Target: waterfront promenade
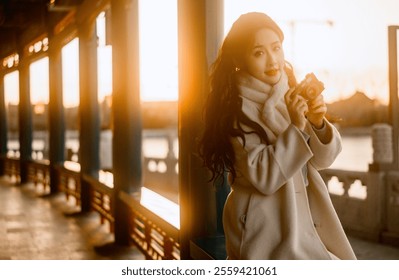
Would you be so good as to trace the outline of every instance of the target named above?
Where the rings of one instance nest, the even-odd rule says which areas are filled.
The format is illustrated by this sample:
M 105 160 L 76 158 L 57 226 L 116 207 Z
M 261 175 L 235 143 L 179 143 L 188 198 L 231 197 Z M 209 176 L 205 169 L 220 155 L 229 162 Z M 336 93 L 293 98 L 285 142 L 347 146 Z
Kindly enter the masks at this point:
M 67 204 L 63 193 L 45 197 L 40 197 L 33 185 L 29 184 L 18 186 L 11 184 L 4 176 L 0 180 L 0 260 L 49 260 L 53 259 L 66 260 L 70 259 L 75 260 L 95 259 L 104 260 L 123 260 L 136 259 L 143 260 L 144 256 L 134 247 L 126 247 L 116 246 L 113 242 L 113 236 L 109 232 L 107 223 L 102 225 L 96 212 L 82 215 L 73 215 L 73 208 Z M 399 247 L 395 247 L 368 242 L 351 236 L 350 241 L 359 260 L 399 260 Z

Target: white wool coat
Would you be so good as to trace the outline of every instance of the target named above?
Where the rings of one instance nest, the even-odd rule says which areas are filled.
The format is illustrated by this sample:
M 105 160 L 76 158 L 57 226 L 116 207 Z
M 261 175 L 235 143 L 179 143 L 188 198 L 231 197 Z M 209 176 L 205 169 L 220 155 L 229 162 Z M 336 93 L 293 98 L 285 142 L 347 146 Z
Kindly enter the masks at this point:
M 255 134 L 245 134 L 245 148 L 240 138 L 233 138 L 232 142 L 236 158 L 235 168 L 237 172 L 237 177 L 231 185 L 232 189 L 226 201 L 223 216 L 223 221 L 226 239 L 226 247 L 228 259 L 352 259 L 356 259 L 355 255 L 341 225 L 333 206 L 326 186 L 317 170 L 327 168 L 331 165 L 341 150 L 341 138 L 336 128 L 325 120 L 325 128 L 321 131 L 315 131 L 308 122 L 305 131 L 308 137 L 291 123 L 271 144 Z M 256 121 L 264 128 L 268 136 L 273 137 L 272 133 L 259 113 L 259 104 L 253 100 L 243 98 L 243 110 L 251 120 Z M 242 125 L 245 130 L 250 129 Z

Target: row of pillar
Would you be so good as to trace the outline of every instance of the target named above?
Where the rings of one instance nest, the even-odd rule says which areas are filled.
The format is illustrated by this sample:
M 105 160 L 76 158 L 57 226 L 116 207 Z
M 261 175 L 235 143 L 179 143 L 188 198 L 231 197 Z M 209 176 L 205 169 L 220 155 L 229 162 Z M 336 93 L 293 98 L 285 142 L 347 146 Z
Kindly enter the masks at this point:
M 114 108 L 113 143 L 114 187 L 116 196 L 121 190 L 129 193 L 141 191 L 141 130 L 139 80 L 138 25 L 138 1 L 127 1 L 113 0 L 102 8 L 110 7 L 113 16 L 112 20 L 113 68 L 113 104 Z M 97 38 L 95 24 L 95 17 L 78 16 L 81 20 L 77 26 L 77 31 L 72 31 L 79 37 L 79 87 L 80 91 L 79 122 L 80 131 L 79 135 L 79 161 L 81 168 L 81 175 L 85 174 L 98 178 L 99 164 L 99 151 L 100 125 L 97 80 Z M 48 28 L 49 48 L 47 52 L 49 60 L 49 136 L 50 184 L 50 193 L 57 193 L 58 185 L 56 171 L 56 165 L 64 163 L 65 137 L 65 126 L 62 85 L 62 60 L 61 49 L 66 43 L 62 35 L 53 34 L 53 29 Z M 19 63 L 16 69 L 19 73 L 19 105 L 18 109 L 21 183 L 26 183 L 28 179 L 27 163 L 31 161 L 33 133 L 29 67 L 33 59 L 25 54 L 22 45 L 19 51 Z M 6 109 L 4 89 L 4 73 L 1 73 L 0 94 L 0 156 L 5 158 L 7 154 L 7 130 Z M 121 209 L 121 203 L 116 203 L 115 222 L 115 230 L 116 240 L 123 244 L 127 242 L 127 232 L 126 209 Z M 89 194 L 81 194 L 82 201 L 81 212 L 90 211 Z M 94 1 L 88 0 L 82 5 L 82 9 L 89 10 Z M 89 188 L 84 186 L 84 180 L 82 180 L 82 191 L 87 192 Z M 0 170 L 5 170 L 0 165 Z
M 223 32 L 223 0 L 178 0 L 179 74 L 179 196 L 181 219 L 181 257 L 185 259 L 189 258 L 189 241 L 196 236 L 205 235 L 217 230 L 215 210 L 210 204 L 215 205 L 215 195 L 207 180 L 207 175 L 197 154 L 196 140 L 200 133 L 202 109 L 206 94 L 209 63 L 214 60 Z M 117 243 L 124 244 L 128 242 L 128 221 L 124 204 L 117 202 L 121 191 L 128 193 L 140 192 L 142 184 L 141 148 L 142 134 L 140 100 L 139 65 L 139 41 L 138 10 L 139 0 L 109 0 L 106 6 L 110 8 L 112 17 L 111 27 L 113 89 L 112 101 L 113 107 L 113 166 L 115 202 L 115 239 Z M 97 42 L 94 17 L 77 22 L 79 42 L 80 106 L 79 114 L 80 126 L 80 152 L 79 156 L 82 174 L 97 176 L 99 168 L 99 136 L 100 130 L 97 94 Z M 50 83 L 49 114 L 51 192 L 57 192 L 55 165 L 64 163 L 65 129 L 62 86 L 61 40 L 49 30 L 49 47 L 48 51 Z M 21 173 L 21 183 L 27 182 L 27 172 L 26 163 L 31 160 L 32 146 L 32 117 L 29 88 L 29 66 L 31 61 L 20 52 L 19 75 L 20 100 L 19 107 L 19 130 Z M 7 131 L 4 98 L 4 83 L 0 83 L 0 156 L 7 156 Z M 89 201 L 82 201 L 82 211 L 89 211 Z M 91 0 L 85 0 L 81 6 L 90 7 Z M 154 24 L 159 24 L 154 18 Z
M 4 82 L 1 82 L 2 81 L 4 81 L 4 75 L 3 76 L 0 72 L 0 159 L 6 157 L 7 153 L 7 127 L 6 110 L 5 97 L 5 93 Z M 4 173 L 4 161 L 0 160 L 0 176 L 5 174 Z

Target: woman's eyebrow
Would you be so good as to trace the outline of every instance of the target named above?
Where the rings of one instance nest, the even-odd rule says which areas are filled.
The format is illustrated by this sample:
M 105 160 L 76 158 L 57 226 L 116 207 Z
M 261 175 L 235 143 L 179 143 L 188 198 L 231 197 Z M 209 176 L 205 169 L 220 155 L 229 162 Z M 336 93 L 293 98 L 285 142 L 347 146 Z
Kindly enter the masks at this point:
M 259 44 L 252 47 L 254 48 L 252 49 L 265 48 L 265 46 L 261 44 Z
M 260 48 L 265 48 L 265 45 L 261 44 L 257 44 L 253 46 L 253 49 Z M 271 43 L 271 45 L 280 45 L 280 41 L 277 40 L 277 41 Z

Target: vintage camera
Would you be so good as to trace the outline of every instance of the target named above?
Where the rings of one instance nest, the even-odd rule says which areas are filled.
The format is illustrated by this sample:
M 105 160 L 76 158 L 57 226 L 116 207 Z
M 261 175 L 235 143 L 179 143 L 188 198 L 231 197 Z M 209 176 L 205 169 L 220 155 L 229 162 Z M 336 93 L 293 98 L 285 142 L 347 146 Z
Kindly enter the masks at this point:
M 324 89 L 324 84 L 320 81 L 318 80 L 314 74 L 315 73 L 310 73 L 308 74 L 307 74 L 304 80 L 299 84 L 298 88 L 300 91 L 300 95 L 306 99 L 307 100 L 311 100 L 318 96 Z

